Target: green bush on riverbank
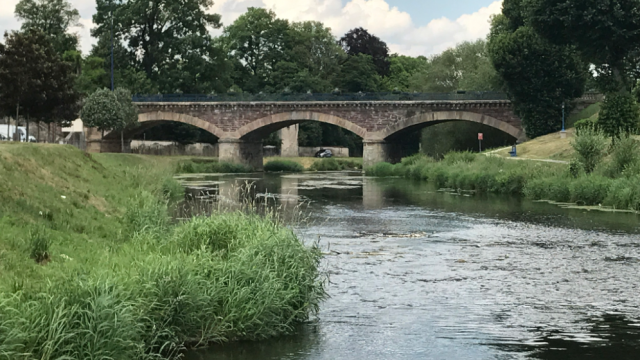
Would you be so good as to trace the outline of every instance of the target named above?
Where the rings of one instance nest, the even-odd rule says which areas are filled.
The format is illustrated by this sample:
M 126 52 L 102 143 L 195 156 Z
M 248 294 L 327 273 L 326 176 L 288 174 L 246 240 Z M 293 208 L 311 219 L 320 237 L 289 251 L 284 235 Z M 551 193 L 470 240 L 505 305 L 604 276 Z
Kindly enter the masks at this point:
M 353 170 L 357 170 L 362 168 L 362 164 L 359 162 L 354 160 L 344 159 L 328 158 L 324 158 L 314 162 L 309 169 L 312 171 L 334 171 Z
M 303 245 L 290 230 L 265 217 L 243 213 L 217 214 L 210 218 L 198 218 L 179 224 L 171 224 L 163 194 L 174 185 L 163 185 L 163 179 L 174 171 L 172 163 L 157 164 L 153 158 L 105 154 L 88 156 L 70 147 L 26 144 L 0 147 L 0 229 L 0 358 L 13 359 L 143 359 L 176 358 L 183 349 L 213 342 L 260 339 L 291 332 L 294 325 L 315 311 L 324 294 L 318 271 L 319 251 Z
M 178 163 L 175 172 L 182 174 L 207 173 L 248 173 L 253 172 L 253 169 L 249 166 L 241 164 L 221 162 L 215 160 L 207 161 L 192 161 L 183 161 Z
M 610 206 L 619 209 L 640 211 L 640 155 L 637 150 L 637 144 L 630 144 L 628 139 L 623 139 L 612 149 L 604 162 L 588 163 L 595 168 L 591 174 L 587 174 L 583 171 L 573 175 L 569 165 L 534 161 L 516 161 L 496 157 L 466 153 L 453 153 L 446 155 L 442 161 L 436 161 L 423 155 L 417 155 L 405 159 L 399 164 L 380 163 L 366 169 L 366 174 L 370 176 L 399 176 L 424 181 L 433 181 L 437 187 L 495 193 L 521 195 L 534 200 L 548 200 L 560 202 L 570 202 L 582 205 Z

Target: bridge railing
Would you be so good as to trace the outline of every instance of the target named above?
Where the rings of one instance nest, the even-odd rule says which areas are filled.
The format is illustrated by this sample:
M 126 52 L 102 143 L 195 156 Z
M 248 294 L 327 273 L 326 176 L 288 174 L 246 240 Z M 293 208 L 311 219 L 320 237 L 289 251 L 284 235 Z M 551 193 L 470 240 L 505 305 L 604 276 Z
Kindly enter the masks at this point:
M 329 93 L 285 94 L 248 94 L 244 93 L 238 94 L 218 94 L 210 95 L 186 94 L 133 95 L 133 102 L 305 102 L 324 101 L 328 102 L 333 101 L 339 102 L 352 101 L 454 101 L 487 100 L 508 100 L 507 94 L 499 92 L 470 92 L 448 93 L 408 93 L 383 92 L 379 93 Z

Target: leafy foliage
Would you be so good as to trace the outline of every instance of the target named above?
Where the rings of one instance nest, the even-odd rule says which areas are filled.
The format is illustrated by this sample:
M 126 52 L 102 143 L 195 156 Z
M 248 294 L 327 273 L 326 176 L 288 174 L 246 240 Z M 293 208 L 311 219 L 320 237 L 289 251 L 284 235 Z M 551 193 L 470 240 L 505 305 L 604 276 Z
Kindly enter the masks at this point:
M 72 27 L 77 27 L 81 26 L 79 13 L 67 0 L 20 0 L 17 4 L 15 10 L 15 15 L 17 19 L 22 20 L 22 25 L 21 27 L 23 31 L 36 30 L 40 31 L 47 35 L 50 39 L 54 48 L 59 55 L 63 55 L 66 51 L 76 50 L 78 46 L 78 36 L 67 32 Z
M 585 128 L 579 130 L 571 144 L 576 152 L 577 160 L 581 164 L 584 171 L 588 174 L 592 173 L 596 167 L 602 160 L 605 154 L 605 150 L 607 145 L 607 141 L 604 135 L 600 130 L 589 128 Z
M 209 33 L 209 28 L 220 28 L 220 15 L 207 12 L 214 3 L 210 0 L 154 0 L 150 1 L 134 0 L 119 2 L 108 0 L 97 0 L 97 13 L 92 17 L 97 27 L 91 33 L 99 39 L 98 47 L 108 50 L 111 20 L 113 23 L 115 43 L 126 42 L 127 47 L 118 50 L 119 68 L 131 69 L 129 76 L 137 76 L 138 72 L 143 72 L 147 78 L 166 92 L 179 92 L 203 91 L 207 84 L 225 82 L 218 76 L 224 76 L 225 72 L 214 71 L 225 62 L 220 58 L 221 52 Z M 218 89 L 223 89 L 225 85 L 220 85 Z M 129 91 L 137 92 L 135 88 Z M 100 57 L 107 58 L 106 54 Z
M 618 137 L 623 133 L 634 133 L 638 130 L 640 123 L 640 109 L 633 96 L 629 93 L 612 93 L 607 95 L 599 115 L 598 126 L 605 134 L 614 138 Z
M 78 110 L 78 96 L 74 88 L 74 77 L 71 65 L 63 61 L 56 52 L 47 36 L 42 32 L 35 30 L 31 30 L 24 32 L 13 32 L 5 35 L 5 45 L 0 47 L 0 105 L 6 113 L 15 113 L 17 107 L 21 108 L 21 113 L 39 121 L 52 122 L 70 121 L 76 119 Z
M 527 135 L 532 138 L 560 130 L 563 102 L 568 104 L 583 93 L 586 80 L 586 66 L 572 47 L 555 45 L 542 38 L 531 28 L 526 26 L 510 31 L 507 26 L 512 20 L 500 15 L 493 20 L 493 29 L 489 39 L 489 51 L 493 64 L 503 80 L 506 89 L 514 105 L 516 112 L 521 116 Z
M 351 56 L 342 64 L 339 77 L 339 88 L 347 92 L 373 92 L 377 90 L 380 80 L 375 65 L 371 56 L 362 54 Z
M 526 14 L 528 21 L 538 34 L 547 40 L 557 44 L 574 46 L 586 61 L 595 65 L 600 79 L 600 87 L 603 92 L 629 91 L 631 83 L 631 75 L 637 71 L 638 59 L 637 53 L 640 48 L 640 19 L 636 14 L 640 13 L 640 2 L 633 0 L 612 0 L 608 1 L 590 0 L 529 0 L 526 4 Z
M 387 44 L 361 27 L 350 30 L 342 37 L 339 42 L 346 53 L 350 56 L 366 55 L 370 56 L 375 67 L 377 74 L 381 76 L 387 76 L 390 72 L 390 64 Z
M 137 123 L 137 109 L 131 100 L 131 95 L 126 89 L 118 88 L 113 92 L 107 89 L 98 90 L 89 96 L 86 100 L 82 110 L 82 114 L 83 122 L 88 126 L 97 128 L 102 131 L 114 130 L 120 131 Z

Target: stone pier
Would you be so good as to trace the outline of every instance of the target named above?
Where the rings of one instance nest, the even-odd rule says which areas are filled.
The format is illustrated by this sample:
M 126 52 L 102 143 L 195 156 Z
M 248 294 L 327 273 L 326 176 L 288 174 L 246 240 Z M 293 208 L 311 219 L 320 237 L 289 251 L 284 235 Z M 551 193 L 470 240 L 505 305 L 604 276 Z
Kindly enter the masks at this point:
M 279 131 L 281 142 L 281 157 L 298 157 L 299 155 L 298 135 L 299 129 L 299 123 L 291 126 L 284 128 Z
M 401 153 L 397 144 L 388 142 L 381 140 L 369 141 L 365 140 L 363 143 L 363 165 L 365 168 L 376 164 L 376 163 L 383 162 L 396 163 L 401 160 Z
M 246 141 L 238 139 L 220 139 L 218 143 L 219 157 L 220 161 L 235 163 L 239 163 L 251 166 L 256 171 L 263 171 L 263 149 L 261 141 Z

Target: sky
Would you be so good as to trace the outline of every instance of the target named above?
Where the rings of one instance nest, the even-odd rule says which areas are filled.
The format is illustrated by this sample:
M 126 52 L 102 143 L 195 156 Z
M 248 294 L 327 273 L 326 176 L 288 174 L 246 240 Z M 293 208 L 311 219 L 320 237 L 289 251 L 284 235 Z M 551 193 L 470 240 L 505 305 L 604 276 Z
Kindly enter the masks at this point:
M 274 10 L 277 16 L 292 21 L 319 20 L 331 28 L 335 36 L 339 37 L 352 28 L 363 27 L 386 42 L 389 46 L 391 53 L 413 56 L 430 56 L 441 52 L 463 41 L 485 38 L 489 31 L 489 20 L 491 16 L 500 12 L 502 0 L 335 0 L 214 0 L 214 5 L 209 11 L 221 14 L 223 25 L 230 24 L 249 7 L 264 7 Z M 83 27 L 71 30 L 80 34 L 80 42 L 83 53 L 87 54 L 95 40 L 90 35 L 90 29 L 94 26 L 91 19 L 95 11 L 95 0 L 69 0 L 80 12 Z M 13 13 L 18 0 L 1 0 L 0 11 L 0 33 L 10 30 L 17 30 L 20 26 Z

